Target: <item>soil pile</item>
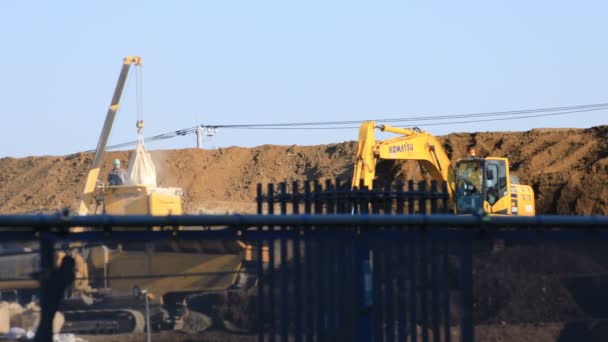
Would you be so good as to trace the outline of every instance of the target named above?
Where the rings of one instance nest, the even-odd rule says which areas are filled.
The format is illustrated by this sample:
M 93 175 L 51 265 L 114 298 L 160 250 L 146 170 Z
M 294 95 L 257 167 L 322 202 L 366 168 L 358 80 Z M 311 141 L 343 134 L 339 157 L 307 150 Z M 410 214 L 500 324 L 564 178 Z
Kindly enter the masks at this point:
M 351 180 L 356 142 L 345 143 L 314 146 L 282 146 L 266 145 L 253 148 L 230 147 L 213 150 L 187 149 L 179 150 L 153 151 L 152 156 L 157 169 L 159 186 L 180 187 L 184 190 L 184 211 L 191 213 L 253 212 L 256 183 L 337 178 Z M 522 183 L 532 185 L 536 192 L 538 213 L 574 214 L 608 214 L 608 125 L 585 129 L 538 129 L 522 132 L 454 133 L 440 138 L 452 161 L 466 156 L 470 147 L 475 147 L 478 156 L 504 156 L 510 159 L 513 173 L 519 176 Z M 67 207 L 75 211 L 93 156 L 92 152 L 59 157 L 54 156 L 0 159 L 0 213 L 52 212 Z M 416 162 L 405 162 L 404 166 L 384 172 L 389 177 L 420 178 L 422 173 Z M 131 154 L 127 151 L 106 153 L 101 174 L 107 176 L 114 158 L 121 159 L 126 164 Z M 99 180 L 106 182 L 103 176 Z
M 563 244 L 544 242 L 538 243 L 509 245 L 501 253 L 481 254 L 474 256 L 474 266 L 475 322 L 484 324 L 505 322 L 523 324 L 581 320 L 588 318 L 603 319 L 608 316 L 607 303 L 603 294 L 603 288 L 608 282 L 605 265 L 608 260 L 608 254 L 601 243 Z

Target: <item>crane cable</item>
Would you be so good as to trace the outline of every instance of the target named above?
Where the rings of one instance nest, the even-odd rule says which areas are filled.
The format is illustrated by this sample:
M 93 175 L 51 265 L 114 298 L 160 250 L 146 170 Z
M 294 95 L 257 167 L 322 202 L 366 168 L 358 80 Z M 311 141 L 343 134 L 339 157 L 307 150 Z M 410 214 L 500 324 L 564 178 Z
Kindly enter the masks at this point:
M 143 148 L 145 139 L 143 136 L 143 130 L 144 126 L 143 117 L 143 83 L 142 66 L 138 65 L 136 69 L 136 119 L 137 135 L 137 139 L 136 144 L 140 144 Z
M 136 68 L 136 108 L 137 121 L 142 121 L 143 119 L 143 80 L 142 69 L 141 71 L 142 66 L 141 65 Z

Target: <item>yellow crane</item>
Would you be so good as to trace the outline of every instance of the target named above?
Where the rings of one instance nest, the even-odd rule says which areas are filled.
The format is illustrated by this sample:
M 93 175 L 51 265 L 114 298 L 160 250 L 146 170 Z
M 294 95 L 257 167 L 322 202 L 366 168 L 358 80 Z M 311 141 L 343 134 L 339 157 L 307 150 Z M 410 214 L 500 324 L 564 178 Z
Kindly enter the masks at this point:
M 242 283 L 246 272 L 243 261 L 247 246 L 239 241 L 184 241 L 178 240 L 152 243 L 137 241 L 116 242 L 101 241 L 92 245 L 73 243 L 55 254 L 56 264 L 67 254 L 74 258 L 77 279 L 59 309 L 65 316 L 64 332 L 85 333 L 119 333 L 142 332 L 146 324 L 143 318 L 144 302 L 140 296 L 133 296 L 135 290 L 147 290 L 146 298 L 150 297 L 153 328 L 169 329 L 179 324 L 182 315 L 181 306 L 188 299 L 250 285 Z M 79 215 L 109 214 L 114 215 L 182 215 L 181 188 L 162 188 L 147 184 L 129 184 L 116 185 L 98 184 L 98 179 L 107 143 L 130 68 L 141 66 L 142 58 L 128 55 L 123 61 L 119 78 L 108 110 L 92 164 L 88 172 L 78 211 Z M 29 275 L 37 271 L 39 253 L 23 252 L 0 257 L 0 268 L 11 279 L 28 279 L 17 281 L 0 281 L 0 291 L 10 290 L 16 292 L 19 301 L 27 301 L 40 285 L 37 280 L 29 280 Z M 143 121 L 137 120 L 137 128 L 142 129 Z M 73 232 L 79 232 L 87 228 L 76 228 Z
M 88 172 L 78 211 L 79 215 L 95 214 L 98 210 L 90 208 L 97 203 L 93 200 L 95 192 L 99 188 L 103 197 L 103 213 L 119 215 L 123 214 L 178 215 L 182 214 L 181 189 L 173 188 L 158 188 L 147 185 L 133 184 L 97 187 L 99 174 L 103 157 L 105 153 L 108 140 L 116 114 L 119 109 L 122 94 L 131 66 L 140 67 L 142 63 L 142 57 L 128 56 L 124 58 L 116 87 L 109 107 L 91 166 Z M 137 120 L 137 129 L 143 128 L 143 120 Z

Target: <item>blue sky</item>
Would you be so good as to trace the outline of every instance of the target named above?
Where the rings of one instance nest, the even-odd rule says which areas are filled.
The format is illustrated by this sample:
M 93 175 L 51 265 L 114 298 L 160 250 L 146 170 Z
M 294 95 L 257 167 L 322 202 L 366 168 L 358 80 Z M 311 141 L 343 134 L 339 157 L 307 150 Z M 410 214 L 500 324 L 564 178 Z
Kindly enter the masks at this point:
M 143 107 L 146 137 L 201 124 L 216 124 L 346 120 L 469 113 L 575 105 L 608 102 L 608 27 L 605 18 L 608 2 L 602 1 L 401 1 L 397 2 L 319 1 L 294 2 L 242 1 L 177 1 L 169 2 L 137 1 L 1 1 L 0 6 L 0 31 L 3 47 L 0 57 L 3 129 L 0 138 L 0 156 L 61 155 L 95 148 L 124 56 L 137 55 L 143 56 Z M 309 145 L 357 139 L 357 129 L 336 131 L 222 130 L 204 143 L 208 148 L 270 144 Z M 589 127 L 608 123 L 608 112 L 602 111 L 554 117 L 422 127 L 438 135 L 454 132 L 498 131 L 520 131 L 540 127 Z M 135 78 L 130 78 L 109 144 L 135 140 Z M 192 135 L 149 144 L 148 149 L 186 148 L 196 146 Z

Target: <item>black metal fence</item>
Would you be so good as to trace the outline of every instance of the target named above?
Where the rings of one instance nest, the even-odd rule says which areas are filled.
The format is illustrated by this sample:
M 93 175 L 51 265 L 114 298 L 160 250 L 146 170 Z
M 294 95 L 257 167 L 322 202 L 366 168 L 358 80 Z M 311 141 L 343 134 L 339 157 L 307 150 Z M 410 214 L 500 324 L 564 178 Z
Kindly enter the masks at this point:
M 434 336 L 434 341 L 451 341 L 453 330 L 462 331 L 465 341 L 472 337 L 470 308 L 461 305 L 464 314 L 452 318 L 451 301 L 462 302 L 462 296 L 470 296 L 469 292 L 460 290 L 460 286 L 470 290 L 470 279 L 463 276 L 457 279 L 450 277 L 467 274 L 467 267 L 454 268 L 450 264 L 471 265 L 465 244 L 452 244 L 436 235 L 439 231 L 422 235 L 417 231 L 404 231 L 400 225 L 376 227 L 347 225 L 329 228 L 321 225 L 308 227 L 287 226 L 266 228 L 268 233 L 281 232 L 279 240 L 258 241 L 258 251 L 267 250 L 270 264 L 268 273 L 259 272 L 259 300 L 270 312 L 258 312 L 259 317 L 268 317 L 267 321 L 261 323 L 259 339 L 273 341 L 277 331 L 284 341 L 292 333 L 295 341 L 356 340 L 397 341 L 406 339 L 428 341 L 430 336 Z M 449 212 L 447 184 L 419 182 L 374 184 L 372 189 L 363 188 L 351 190 L 349 184 L 328 180 L 324 183 L 317 182 L 268 184 L 266 194 L 259 183 L 257 190 L 257 214 L 282 215 L 301 213 L 319 215 L 349 214 L 354 215 L 426 214 L 445 214 Z M 275 278 L 278 273 L 278 287 Z
M 352 190 L 349 184 L 337 179 L 333 181 L 328 179 L 323 183 L 317 180 L 301 183 L 296 181 L 291 183 L 267 184 L 265 193 L 262 184 L 257 184 L 257 214 L 264 214 L 329 214 L 428 214 L 449 213 L 449 195 L 446 182 L 440 183 L 434 181 L 428 183 L 424 181 L 416 183 L 412 181 L 405 182 L 383 183 L 375 182 L 371 189 L 364 187 Z
M 57 295 L 63 291 L 53 259 L 54 249 L 74 241 L 102 242 L 107 241 L 216 241 L 239 240 L 249 244 L 243 255 L 246 267 L 241 271 L 251 286 L 242 293 L 247 298 L 233 302 L 228 316 L 218 318 L 239 321 L 242 337 L 262 341 L 465 341 L 492 339 L 484 326 L 493 331 L 514 323 L 546 329 L 548 322 L 563 324 L 559 341 L 570 341 L 568 333 L 578 338 L 608 320 L 608 310 L 602 309 L 602 287 L 608 284 L 608 253 L 604 247 L 608 237 L 608 217 L 557 216 L 513 217 L 458 216 L 446 214 L 448 197 L 443 186 L 433 185 L 425 192 L 425 185 L 403 184 L 351 191 L 338 182 L 267 185 L 266 192 L 258 185 L 258 215 L 134 216 L 91 216 L 85 217 L 57 215 L 0 216 L 2 241 L 39 241 L 43 312 L 58 309 Z M 90 227 L 88 232 L 70 233 L 70 227 Z M 40 336 L 49 336 L 50 326 L 41 324 Z M 178 276 L 201 277 L 206 275 L 192 273 Z M 161 227 L 157 230 L 136 228 Z

